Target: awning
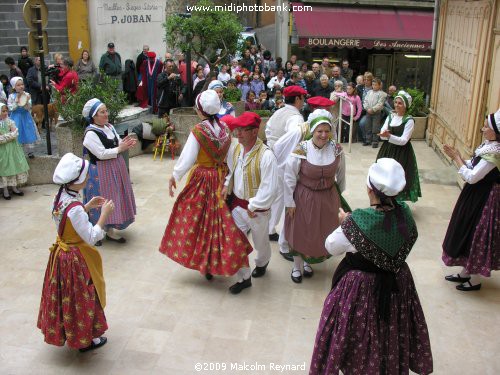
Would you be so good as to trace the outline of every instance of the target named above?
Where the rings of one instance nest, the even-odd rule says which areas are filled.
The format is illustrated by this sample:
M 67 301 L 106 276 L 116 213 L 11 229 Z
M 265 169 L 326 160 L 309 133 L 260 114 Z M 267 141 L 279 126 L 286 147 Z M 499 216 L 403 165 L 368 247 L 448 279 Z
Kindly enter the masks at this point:
M 293 12 L 296 27 L 299 38 L 299 46 L 320 47 L 393 49 L 400 50 L 425 51 L 431 48 L 433 21 L 433 11 L 398 10 L 336 7 L 326 7 L 314 5 L 311 11 L 297 11 Z M 292 3 L 295 9 L 299 6 L 304 7 L 304 3 Z

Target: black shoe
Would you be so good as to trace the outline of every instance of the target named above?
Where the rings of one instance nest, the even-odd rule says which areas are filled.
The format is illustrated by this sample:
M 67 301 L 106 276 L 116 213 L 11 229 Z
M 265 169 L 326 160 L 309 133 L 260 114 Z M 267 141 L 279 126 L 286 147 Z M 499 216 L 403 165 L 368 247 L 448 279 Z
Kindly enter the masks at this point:
M 118 239 L 115 239 L 111 237 L 106 234 L 106 240 L 112 241 L 123 244 L 124 243 L 126 243 L 126 239 L 122 237 Z
M 230 293 L 233 294 L 238 294 L 244 289 L 248 288 L 252 286 L 251 278 L 248 278 L 248 279 L 241 281 L 243 282 L 238 282 L 232 285 L 229 289 Z
M 279 239 L 279 234 L 275 233 L 271 234 L 269 234 L 269 240 L 272 241 L 278 241 Z
M 28 152 L 28 158 L 32 159 L 36 156 L 34 154 L 30 152 L 29 154 Z
M 300 270 L 292 270 L 291 277 L 292 281 L 295 283 L 301 283 L 302 281 L 302 273 L 301 275 Z M 294 272 L 299 272 L 299 276 L 294 276 Z
M 310 265 L 304 265 L 304 269 L 303 274 L 304 277 L 309 278 L 313 276 L 314 272 Z M 305 269 L 308 268 L 309 270 Z
M 8 195 L 3 194 L 3 198 L 6 200 L 11 200 L 11 196 L 9 195 Z
M 20 191 L 16 192 L 14 191 L 12 191 L 12 195 L 13 194 L 17 196 L 24 196 L 24 192 Z
M 373 142 L 372 144 L 372 148 L 378 148 L 378 142 Z
M 206 275 L 205 273 L 205 278 L 210 281 L 211 280 L 213 279 L 213 275 L 209 273 L 207 273 Z
M 289 261 L 293 261 L 293 256 L 289 253 L 284 253 L 280 251 L 280 255 L 286 260 Z
M 97 344 L 96 344 L 92 341 L 91 345 L 85 348 L 79 349 L 80 352 L 85 352 L 96 349 L 106 344 L 107 342 L 107 338 L 103 336 L 101 336 L 100 338 L 99 336 L 100 342 Z
M 457 285 L 456 288 L 457 290 L 462 291 L 473 291 L 480 290 L 481 288 L 481 283 L 474 285 L 471 284 L 470 281 L 467 281 L 462 284 Z
M 262 277 L 264 274 L 265 276 L 267 265 L 268 267 L 269 261 L 267 264 L 261 267 L 256 266 L 253 271 L 251 276 L 255 278 Z
M 100 240 L 96 242 L 94 246 L 96 246 L 97 247 L 102 246 L 102 241 Z
M 364 141 L 363 146 L 368 146 L 372 144 L 368 142 L 367 142 L 365 142 Z
M 464 283 L 470 280 L 470 277 L 462 277 L 458 274 L 453 274 L 451 275 L 445 276 L 445 280 L 448 281 L 453 282 L 457 282 Z

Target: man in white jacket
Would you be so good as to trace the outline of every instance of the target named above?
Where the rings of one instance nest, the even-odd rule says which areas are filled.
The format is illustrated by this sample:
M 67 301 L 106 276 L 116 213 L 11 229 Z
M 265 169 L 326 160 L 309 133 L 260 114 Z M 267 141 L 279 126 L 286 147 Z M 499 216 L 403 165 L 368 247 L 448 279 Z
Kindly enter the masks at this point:
M 299 86 L 288 86 L 282 91 L 285 98 L 285 106 L 274 113 L 268 121 L 266 125 L 265 132 L 268 146 L 274 151 L 274 144 L 289 131 L 298 127 L 305 121 L 300 111 L 304 104 L 305 96 L 308 92 Z M 276 232 L 276 228 L 281 218 L 284 211 L 283 188 L 283 174 L 279 172 L 279 178 L 276 199 L 271 209 L 271 217 L 269 223 L 269 239 L 276 242 L 281 236 L 282 238 L 279 242 L 280 250 L 280 254 L 288 260 L 294 260 L 289 254 L 288 245 L 284 239 L 284 234 L 279 236 Z

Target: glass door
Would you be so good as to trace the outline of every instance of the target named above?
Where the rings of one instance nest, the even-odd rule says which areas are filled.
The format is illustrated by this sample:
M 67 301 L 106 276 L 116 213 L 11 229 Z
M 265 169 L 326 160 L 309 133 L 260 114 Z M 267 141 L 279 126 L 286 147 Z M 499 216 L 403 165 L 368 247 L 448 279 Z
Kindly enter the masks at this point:
M 373 73 L 374 77 L 380 78 L 383 83 L 383 90 L 385 91 L 390 84 L 392 84 L 392 67 L 393 55 L 383 54 L 373 54 L 369 56 L 369 70 Z

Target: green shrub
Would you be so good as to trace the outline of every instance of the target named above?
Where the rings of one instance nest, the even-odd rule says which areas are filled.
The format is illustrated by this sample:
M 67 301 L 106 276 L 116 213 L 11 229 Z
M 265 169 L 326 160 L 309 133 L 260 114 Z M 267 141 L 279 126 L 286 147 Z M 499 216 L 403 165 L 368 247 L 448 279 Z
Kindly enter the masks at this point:
M 84 106 L 87 101 L 93 98 L 97 98 L 105 104 L 109 112 L 109 122 L 114 123 L 119 113 L 126 105 L 126 94 L 122 91 L 118 91 L 119 82 L 115 79 L 106 75 L 102 71 L 99 81 L 89 80 L 85 80 L 79 81 L 78 89 L 73 95 L 67 91 L 62 95 L 57 91 L 55 95 L 56 104 L 59 114 L 69 123 L 68 127 L 78 134 L 82 134 L 87 124 L 82 115 L 82 111 Z M 63 96 L 66 98 L 64 103 L 60 102 Z
M 425 97 L 425 93 L 418 89 L 410 88 L 406 88 L 406 90 L 411 96 L 413 100 L 407 112 L 410 115 L 414 117 L 425 117 L 428 113 L 428 109 L 426 105 Z
M 253 112 L 257 114 L 261 117 L 270 117 L 272 113 L 271 112 L 270 110 L 253 110 L 249 112 Z
M 229 102 L 234 103 L 240 101 L 241 99 L 242 94 L 240 89 L 236 88 L 232 89 L 226 88 L 224 88 L 224 99 Z

